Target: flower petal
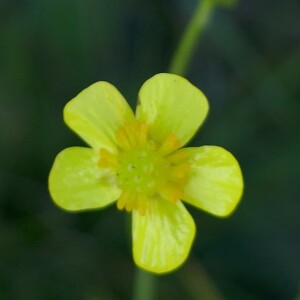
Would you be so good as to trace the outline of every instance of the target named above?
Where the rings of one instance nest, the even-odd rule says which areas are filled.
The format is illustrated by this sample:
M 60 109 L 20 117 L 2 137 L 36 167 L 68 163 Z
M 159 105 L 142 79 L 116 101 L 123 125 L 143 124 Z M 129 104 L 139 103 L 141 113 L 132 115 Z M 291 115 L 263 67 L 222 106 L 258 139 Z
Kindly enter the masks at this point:
M 93 148 L 98 149 L 101 147 L 111 149 L 115 147 L 116 132 L 125 124 L 134 120 L 134 114 L 124 98 L 114 86 L 107 82 L 96 82 L 81 92 L 73 99 L 67 103 L 64 109 L 64 119 L 67 125 L 73 130 Z
M 58 154 L 55 160 L 49 176 L 49 187 L 50 193 L 55 203 L 64 209 L 72 211 L 100 208 L 112 203 L 119 197 L 120 193 L 116 185 L 110 182 L 112 175 L 101 169 L 97 166 L 98 156 L 95 150 L 89 148 L 77 147 L 71 147 L 64 150 Z
M 191 168 L 190 175 L 185 189 L 185 193 L 183 199 L 187 202 L 212 214 L 219 216 L 226 216 L 233 212 L 240 200 L 243 190 L 243 179 L 240 167 L 238 163 L 231 153 L 221 147 L 213 146 L 204 146 L 196 148 L 186 148 L 177 151 L 187 153 Z
M 203 122 L 207 115 L 209 107 L 207 100 L 203 93 L 186 79 L 177 75 L 162 73 L 154 76 L 145 82 L 141 88 L 139 94 L 139 104 L 137 108 L 137 118 L 145 122 L 150 125 L 150 132 L 154 140 L 161 143 L 167 140 L 169 136 L 175 134 L 179 142 L 177 149 L 189 141 Z
M 168 272 L 180 266 L 186 259 L 189 253 L 195 234 L 195 225 L 191 216 L 180 201 L 175 204 L 157 197 L 152 199 L 144 216 L 135 210 L 133 213 L 133 254 L 135 262 L 138 266 L 146 270 L 156 273 L 163 273 Z

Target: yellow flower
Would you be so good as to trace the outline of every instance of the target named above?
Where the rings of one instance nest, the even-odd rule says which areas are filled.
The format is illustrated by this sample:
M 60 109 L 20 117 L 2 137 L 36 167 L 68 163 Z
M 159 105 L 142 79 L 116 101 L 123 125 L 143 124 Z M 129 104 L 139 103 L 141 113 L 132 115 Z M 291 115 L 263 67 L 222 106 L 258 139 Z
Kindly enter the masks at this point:
M 235 209 L 241 197 L 243 189 L 243 181 L 239 164 L 232 155 L 221 147 L 211 146 L 179 149 L 189 141 L 203 122 L 208 112 L 208 102 L 203 93 L 184 78 L 171 74 L 158 74 L 146 81 L 140 89 L 137 108 L 135 115 L 123 97 L 114 86 L 106 82 L 98 82 L 85 89 L 64 107 L 64 119 L 67 125 L 89 144 L 92 148 L 78 147 L 70 147 L 59 153 L 55 160 L 49 176 L 49 187 L 52 198 L 56 204 L 66 210 L 73 211 L 102 208 L 113 203 L 117 204 L 118 209 L 132 212 L 132 232 L 133 254 L 135 262 L 139 267 L 155 273 L 163 273 L 168 272 L 180 266 L 188 256 L 195 234 L 195 223 L 181 201 L 184 201 L 217 216 L 227 216 Z

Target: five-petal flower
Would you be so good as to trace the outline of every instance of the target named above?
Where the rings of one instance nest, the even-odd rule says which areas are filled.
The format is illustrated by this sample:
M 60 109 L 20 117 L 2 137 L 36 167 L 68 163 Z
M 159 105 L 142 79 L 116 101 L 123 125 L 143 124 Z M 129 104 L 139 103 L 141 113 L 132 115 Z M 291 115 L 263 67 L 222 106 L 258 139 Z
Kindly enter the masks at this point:
M 123 97 L 114 86 L 106 82 L 98 82 L 85 89 L 65 106 L 64 119 L 68 126 L 89 144 L 91 148 L 73 147 L 63 150 L 56 158 L 49 177 L 49 187 L 52 198 L 57 205 L 67 210 L 74 211 L 100 208 L 116 202 L 120 210 L 132 211 L 132 235 L 134 260 L 139 267 L 155 273 L 164 273 L 179 267 L 188 256 L 195 234 L 195 223 L 181 201 L 186 202 L 217 216 L 227 216 L 234 210 L 241 197 L 243 189 L 243 180 L 239 165 L 233 156 L 223 148 L 214 146 L 207 146 L 179 149 L 191 139 L 205 119 L 208 112 L 208 103 L 203 93 L 184 78 L 171 74 L 158 74 L 146 81 L 139 92 L 139 100 L 135 116 Z

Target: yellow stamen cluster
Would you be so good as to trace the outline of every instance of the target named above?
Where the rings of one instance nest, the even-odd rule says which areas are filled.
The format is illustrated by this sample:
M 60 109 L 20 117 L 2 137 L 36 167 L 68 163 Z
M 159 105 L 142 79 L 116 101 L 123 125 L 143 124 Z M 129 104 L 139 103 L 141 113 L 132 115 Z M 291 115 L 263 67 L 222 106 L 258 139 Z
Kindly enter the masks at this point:
M 112 169 L 117 176 L 117 182 L 122 192 L 120 198 L 118 199 L 117 206 L 120 210 L 124 209 L 127 211 L 138 210 L 141 215 L 144 215 L 147 210 L 148 203 L 155 194 L 159 194 L 163 198 L 173 203 L 182 198 L 187 177 L 189 170 L 189 165 L 180 152 L 170 153 L 179 147 L 180 143 L 174 134 L 169 135 L 163 144 L 159 144 L 152 140 L 149 134 L 147 125 L 137 121 L 121 128 L 118 132 L 116 137 L 118 149 L 117 153 L 113 153 L 102 147 L 99 151 L 99 167 L 104 168 Z

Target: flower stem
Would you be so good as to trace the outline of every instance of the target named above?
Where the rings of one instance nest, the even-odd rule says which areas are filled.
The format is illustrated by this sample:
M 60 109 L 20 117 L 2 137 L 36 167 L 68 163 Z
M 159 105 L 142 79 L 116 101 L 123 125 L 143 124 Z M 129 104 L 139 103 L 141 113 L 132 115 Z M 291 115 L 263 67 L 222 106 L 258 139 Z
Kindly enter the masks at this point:
M 156 276 L 150 273 L 149 273 L 137 268 L 136 270 L 135 277 L 134 295 L 133 300 L 150 300 L 155 299 L 155 296 Z
M 190 20 L 174 54 L 173 58 L 170 65 L 169 70 L 172 73 L 180 75 L 184 75 L 186 72 L 192 56 L 195 51 L 198 41 L 207 25 L 214 10 L 215 5 L 215 1 L 209 0 L 200 0 L 195 10 L 193 15 Z

